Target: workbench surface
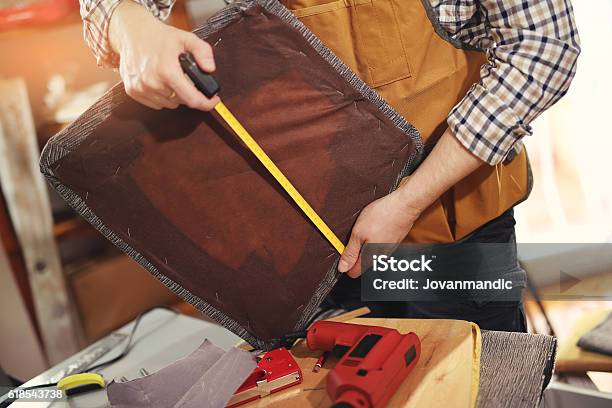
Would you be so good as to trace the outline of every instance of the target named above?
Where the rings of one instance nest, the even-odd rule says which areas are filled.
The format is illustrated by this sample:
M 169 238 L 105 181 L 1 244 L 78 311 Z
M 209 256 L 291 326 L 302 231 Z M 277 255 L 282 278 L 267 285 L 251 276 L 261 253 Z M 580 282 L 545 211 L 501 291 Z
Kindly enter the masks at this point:
M 537 378 L 551 373 L 553 361 L 546 362 L 549 355 L 554 355 L 555 342 L 550 336 L 534 335 L 487 331 L 483 331 L 480 377 L 480 385 L 478 406 L 506 406 L 514 400 L 522 400 L 522 406 L 535 406 L 542 391 L 542 385 L 537 384 Z M 221 327 L 209 322 L 161 309 L 155 310 L 144 317 L 136 333 L 134 346 L 128 356 L 99 372 L 108 380 L 125 376 L 132 378 L 143 366 L 150 373 L 185 356 L 197 348 L 205 338 L 223 348 L 228 348 L 242 343 L 241 339 Z M 15 402 L 11 407 L 37 408 L 50 406 L 54 408 L 107 407 L 108 403 L 105 391 L 98 391 L 70 398 L 70 402 L 62 400 L 51 403 Z M 106 338 L 27 382 L 24 387 L 49 382 L 61 370 L 78 359 L 90 349 L 105 341 Z M 297 356 L 303 372 L 310 371 L 318 354 L 314 352 L 312 356 Z M 98 361 L 105 361 L 118 353 L 122 346 L 118 346 Z M 118 331 L 127 334 L 134 323 L 130 323 Z

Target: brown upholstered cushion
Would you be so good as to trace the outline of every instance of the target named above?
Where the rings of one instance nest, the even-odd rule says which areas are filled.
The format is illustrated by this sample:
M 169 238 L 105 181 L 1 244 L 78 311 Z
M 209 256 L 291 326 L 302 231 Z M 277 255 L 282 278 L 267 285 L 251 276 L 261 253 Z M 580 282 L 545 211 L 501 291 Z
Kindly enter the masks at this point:
M 256 346 L 269 347 L 270 340 L 304 326 L 335 281 L 338 254 L 258 162 L 214 114 L 187 109 L 153 111 L 127 98 L 119 84 L 69 127 L 56 136 L 46 145 L 41 162 L 42 170 L 64 198 L 107 237 L 178 294 Z M 197 33 L 214 45 L 221 98 L 337 235 L 346 243 L 352 226 L 361 208 L 394 189 L 401 176 L 412 170 L 420 143 L 417 132 L 336 58 L 277 1 L 261 0 L 242 6 L 231 6 Z

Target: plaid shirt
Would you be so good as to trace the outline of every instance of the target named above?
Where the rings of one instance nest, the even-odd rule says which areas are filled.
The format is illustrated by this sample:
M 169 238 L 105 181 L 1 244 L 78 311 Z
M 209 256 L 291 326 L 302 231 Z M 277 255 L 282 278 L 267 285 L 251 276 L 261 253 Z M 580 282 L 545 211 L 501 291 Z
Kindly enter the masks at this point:
M 559 100 L 567 91 L 575 72 L 580 45 L 570 0 L 427 0 L 426 6 L 438 33 L 456 46 L 486 51 L 490 62 L 481 67 L 481 79 L 449 113 L 448 122 L 450 129 L 465 147 L 488 164 L 494 165 L 503 161 L 511 151 L 520 147 L 520 140 L 531 133 L 530 123 L 541 113 Z M 118 58 L 111 48 L 108 39 L 108 26 L 111 14 L 121 0 L 81 0 L 81 14 L 83 18 L 85 38 L 101 65 L 117 66 Z M 146 6 L 157 18 L 165 19 L 169 14 L 175 0 L 134 0 Z
M 115 9 L 123 0 L 79 0 L 80 4 L 80 13 L 84 23 L 83 32 L 87 44 L 93 52 L 97 60 L 98 65 L 115 68 L 119 66 L 119 57 L 113 50 L 109 41 L 108 34 L 110 19 Z M 167 19 L 176 0 L 126 0 L 129 1 L 134 1 L 146 7 L 153 15 L 162 20 Z

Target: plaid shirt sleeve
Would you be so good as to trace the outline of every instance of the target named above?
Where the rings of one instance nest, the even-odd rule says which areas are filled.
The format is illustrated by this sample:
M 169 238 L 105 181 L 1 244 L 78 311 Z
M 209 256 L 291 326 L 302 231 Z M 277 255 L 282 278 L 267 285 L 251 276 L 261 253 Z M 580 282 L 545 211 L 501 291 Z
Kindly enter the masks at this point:
M 108 38 L 108 31 L 110 19 L 115 9 L 121 1 L 134 1 L 146 7 L 153 15 L 164 21 L 169 15 L 175 0 L 80 0 L 80 13 L 84 23 L 84 35 L 86 42 L 95 55 L 99 66 L 116 67 L 119 65 L 119 56 L 113 51 Z
M 449 35 L 452 40 L 487 52 L 489 63 L 481 67 L 481 79 L 452 110 L 448 118 L 449 128 L 465 147 L 488 164 L 493 165 L 502 162 L 521 138 L 531 134 L 530 124 L 538 115 L 558 101 L 567 91 L 575 72 L 577 58 L 580 52 L 580 44 L 570 0 L 523 1 L 517 0 L 430 0 L 430 4 L 438 17 L 441 26 Z

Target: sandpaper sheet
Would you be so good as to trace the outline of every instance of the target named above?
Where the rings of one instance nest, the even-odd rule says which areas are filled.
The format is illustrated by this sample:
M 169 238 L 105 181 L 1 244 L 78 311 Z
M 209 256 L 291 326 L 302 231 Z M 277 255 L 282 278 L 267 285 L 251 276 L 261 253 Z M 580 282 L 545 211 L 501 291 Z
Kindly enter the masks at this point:
M 199 348 L 184 358 L 154 373 L 126 382 L 111 382 L 106 389 L 111 407 L 116 408 L 135 408 L 139 407 L 156 408 L 190 408 L 215 408 L 224 407 L 238 388 L 257 366 L 255 359 L 249 352 L 235 348 L 225 351 L 205 340 Z
M 50 140 L 42 153 L 41 169 L 60 194 L 97 229 L 177 294 L 258 348 L 271 348 L 274 339 L 305 326 L 336 280 L 339 255 L 245 147 L 214 114 L 184 108 L 153 111 L 128 98 L 119 84 L 86 112 L 81 118 Z M 232 4 L 195 33 L 213 45 L 222 100 L 344 243 L 360 211 L 369 203 L 389 193 L 415 167 L 422 149 L 418 132 L 353 73 L 281 4 L 274 0 L 260 0 Z

